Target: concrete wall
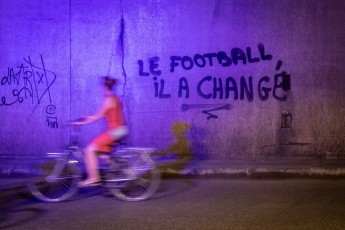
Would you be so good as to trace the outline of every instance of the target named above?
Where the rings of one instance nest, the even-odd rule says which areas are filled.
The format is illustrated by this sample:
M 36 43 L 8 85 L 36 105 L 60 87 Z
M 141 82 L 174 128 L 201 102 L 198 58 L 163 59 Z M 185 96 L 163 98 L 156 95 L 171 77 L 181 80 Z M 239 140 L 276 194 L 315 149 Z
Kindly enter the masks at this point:
M 163 149 L 175 140 L 170 130 L 175 120 L 191 124 L 191 128 L 188 137 L 193 147 L 195 157 L 223 158 L 300 157 L 342 157 L 345 149 L 344 97 L 345 47 L 343 40 L 345 36 L 345 1 L 271 0 L 254 1 L 196 0 L 185 1 L 151 0 L 130 0 L 126 1 L 106 0 L 54 0 L 48 1 L 0 0 L 0 65 L 1 69 L 0 102 L 0 156 L 38 156 L 48 151 L 55 151 L 68 141 L 70 130 L 64 126 L 68 120 L 91 114 L 98 109 L 102 99 L 99 76 L 110 75 L 122 80 L 117 92 L 122 98 L 131 133 L 128 140 L 133 145 L 157 147 Z M 85 145 L 104 128 L 104 122 L 100 121 L 82 128 L 81 144 Z M 281 128 L 281 117 L 284 112 L 291 114 L 292 122 L 289 128 Z M 285 75 L 291 75 L 291 90 L 284 90 L 282 81 Z

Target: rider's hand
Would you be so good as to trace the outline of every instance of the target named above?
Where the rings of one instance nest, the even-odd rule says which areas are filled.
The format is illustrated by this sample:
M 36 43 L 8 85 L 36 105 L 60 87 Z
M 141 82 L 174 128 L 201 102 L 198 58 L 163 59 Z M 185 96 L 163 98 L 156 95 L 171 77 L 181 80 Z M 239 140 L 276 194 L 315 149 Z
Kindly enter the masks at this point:
M 73 125 L 83 125 L 86 123 L 84 122 L 71 122 L 68 124 Z
M 87 118 L 83 118 L 81 119 L 80 119 L 73 121 L 68 124 L 72 125 L 83 125 L 87 124 L 86 119 Z

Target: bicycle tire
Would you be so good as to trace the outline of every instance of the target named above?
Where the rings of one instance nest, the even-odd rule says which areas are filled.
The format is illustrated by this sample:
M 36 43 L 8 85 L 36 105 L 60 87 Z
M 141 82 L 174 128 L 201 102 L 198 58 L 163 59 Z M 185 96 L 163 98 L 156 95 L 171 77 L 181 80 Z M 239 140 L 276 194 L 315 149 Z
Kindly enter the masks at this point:
M 123 185 L 115 188 L 110 187 L 109 189 L 111 193 L 119 199 L 125 201 L 140 201 L 148 199 L 156 192 L 159 186 L 160 182 L 160 170 L 156 167 L 151 169 L 144 172 L 138 177 L 135 179 L 124 182 L 119 182 Z
M 53 170 L 57 163 L 57 160 L 51 160 L 51 161 L 43 163 L 36 167 L 37 171 L 35 175 L 31 176 L 27 182 L 28 189 L 33 196 L 39 200 L 46 202 L 60 202 L 66 200 L 72 196 L 76 193 L 78 189 L 77 185 L 81 177 L 81 174 L 79 169 L 75 163 L 64 162 L 62 171 L 59 176 L 50 181 L 48 180 L 48 176 L 52 174 Z

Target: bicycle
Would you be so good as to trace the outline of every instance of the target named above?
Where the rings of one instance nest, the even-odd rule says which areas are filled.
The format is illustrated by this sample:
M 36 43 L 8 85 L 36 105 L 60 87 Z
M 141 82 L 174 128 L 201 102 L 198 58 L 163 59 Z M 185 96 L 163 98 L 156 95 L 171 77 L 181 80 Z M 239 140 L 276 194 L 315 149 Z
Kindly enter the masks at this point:
M 108 154 L 106 167 L 100 168 L 101 178 L 101 186 L 105 187 L 115 196 L 121 200 L 126 201 L 140 201 L 148 199 L 157 191 L 160 183 L 160 172 L 155 162 L 149 155 L 155 151 L 155 148 L 126 147 L 121 147 L 120 144 L 115 144 L 114 151 Z M 47 159 L 43 160 L 39 165 L 35 167 L 34 173 L 27 182 L 27 186 L 31 194 L 38 199 L 45 202 L 59 202 L 64 201 L 72 197 L 78 190 L 78 182 L 82 179 L 83 169 L 81 162 L 83 161 L 82 152 L 77 140 L 72 133 L 70 143 L 64 152 L 52 153 L 47 153 Z

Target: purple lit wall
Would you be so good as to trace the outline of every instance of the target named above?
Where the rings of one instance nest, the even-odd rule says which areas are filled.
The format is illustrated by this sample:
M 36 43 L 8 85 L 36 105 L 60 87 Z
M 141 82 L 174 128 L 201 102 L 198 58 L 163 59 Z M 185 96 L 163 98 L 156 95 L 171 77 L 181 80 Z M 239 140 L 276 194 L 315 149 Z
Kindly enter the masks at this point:
M 188 135 L 196 157 L 222 158 L 309 157 L 322 156 L 339 158 L 345 151 L 344 93 L 345 53 L 345 2 L 341 0 L 328 1 L 318 0 L 265 0 L 261 1 L 215 0 L 146 0 L 54 0 L 48 1 L 0 0 L 0 83 L 0 156 L 40 156 L 48 151 L 55 151 L 68 142 L 70 131 L 63 125 L 70 120 L 92 114 L 99 108 L 102 98 L 99 76 L 110 75 L 121 79 L 121 85 L 116 89 L 125 106 L 125 112 L 131 133 L 128 140 L 131 145 L 164 148 L 175 140 L 171 132 L 172 124 L 177 120 L 192 125 Z M 100 121 L 82 128 L 82 145 L 86 144 L 104 128 L 104 122 Z

